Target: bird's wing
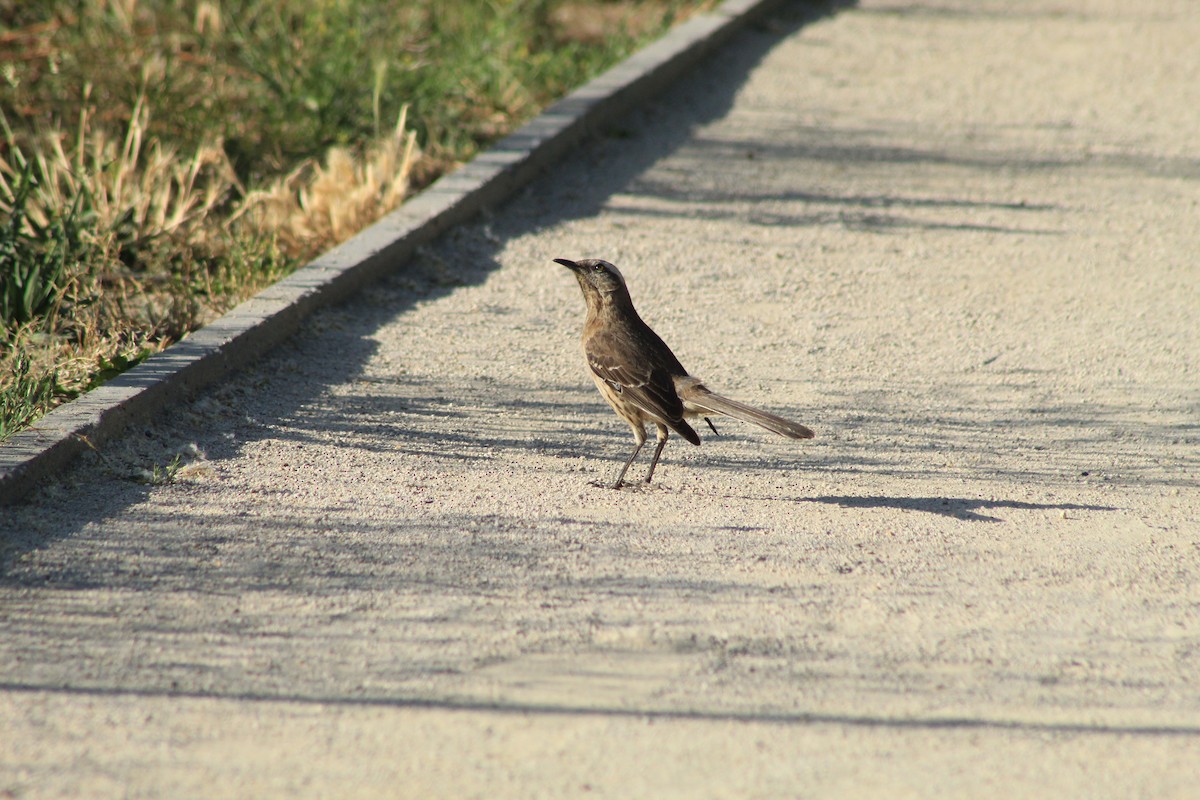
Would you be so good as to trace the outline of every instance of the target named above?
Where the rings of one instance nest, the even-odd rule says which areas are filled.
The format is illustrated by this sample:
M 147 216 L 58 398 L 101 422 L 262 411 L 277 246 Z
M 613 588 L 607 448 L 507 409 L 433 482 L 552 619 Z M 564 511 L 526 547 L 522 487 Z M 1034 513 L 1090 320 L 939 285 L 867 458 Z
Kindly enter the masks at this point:
M 694 444 L 699 444 L 699 437 L 683 418 L 684 406 L 676 391 L 671 372 L 666 365 L 654 363 L 654 358 L 647 358 L 645 348 L 635 348 L 624 337 L 600 334 L 590 338 L 584 346 L 589 367 L 595 375 L 651 418 L 662 423 Z

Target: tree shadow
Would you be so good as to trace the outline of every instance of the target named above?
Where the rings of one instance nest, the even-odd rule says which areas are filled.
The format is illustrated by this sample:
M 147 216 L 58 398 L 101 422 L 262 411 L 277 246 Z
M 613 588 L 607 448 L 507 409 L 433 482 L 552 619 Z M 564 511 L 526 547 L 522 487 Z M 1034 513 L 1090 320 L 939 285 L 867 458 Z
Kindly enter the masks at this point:
M 1002 522 L 1002 518 L 978 512 L 992 509 L 1045 510 L 1117 511 L 1117 507 L 1071 503 L 1035 503 L 1009 500 L 947 497 L 903 497 L 872 495 L 859 496 L 822 496 L 798 498 L 797 502 L 808 502 L 835 505 L 841 508 L 866 509 L 890 509 L 923 512 L 970 522 Z
M 492 713 L 528 717 L 600 717 L 655 721 L 731 722 L 785 727 L 830 725 L 872 729 L 999 732 L 1038 736 L 1056 735 L 1200 739 L 1200 726 L 1183 724 L 1148 724 L 1065 720 L 1053 721 L 957 714 L 907 714 L 903 715 L 835 713 L 799 710 L 704 708 L 673 708 L 643 703 L 614 705 L 524 702 L 499 700 L 477 700 L 460 697 L 387 696 L 313 696 L 287 692 L 267 693 L 228 693 L 212 691 L 167 691 L 141 688 L 73 687 L 43 686 L 15 681 L 2 681 L 0 691 L 25 694 L 54 693 L 91 699 L 116 698 L 222 699 L 248 703 L 291 703 L 311 706 L 362 707 Z

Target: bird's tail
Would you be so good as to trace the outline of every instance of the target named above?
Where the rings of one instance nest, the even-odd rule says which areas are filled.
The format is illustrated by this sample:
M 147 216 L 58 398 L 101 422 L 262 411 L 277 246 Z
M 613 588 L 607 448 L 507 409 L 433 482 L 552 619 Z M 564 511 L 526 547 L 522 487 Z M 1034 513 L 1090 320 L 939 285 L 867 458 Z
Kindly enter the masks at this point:
M 677 390 L 687 410 L 701 415 L 708 414 L 722 414 L 755 424 L 780 435 L 794 439 L 807 439 L 815 437 L 813 431 L 805 426 L 716 394 L 712 392 L 693 378 L 678 386 Z

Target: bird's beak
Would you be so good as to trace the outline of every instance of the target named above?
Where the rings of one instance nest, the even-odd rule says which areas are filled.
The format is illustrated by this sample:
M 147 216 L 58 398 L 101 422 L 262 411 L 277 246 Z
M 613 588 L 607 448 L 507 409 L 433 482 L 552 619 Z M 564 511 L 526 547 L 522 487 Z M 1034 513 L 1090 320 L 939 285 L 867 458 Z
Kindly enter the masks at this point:
M 572 270 L 578 269 L 578 263 L 566 259 L 556 258 L 552 260 Z

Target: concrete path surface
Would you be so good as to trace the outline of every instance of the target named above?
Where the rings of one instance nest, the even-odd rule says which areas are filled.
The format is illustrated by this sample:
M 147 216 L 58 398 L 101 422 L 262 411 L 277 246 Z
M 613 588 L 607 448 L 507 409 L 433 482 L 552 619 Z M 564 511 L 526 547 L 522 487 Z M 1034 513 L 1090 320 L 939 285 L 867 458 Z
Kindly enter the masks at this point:
M 389 280 L 324 313 L 264 363 L 109 447 L 25 505 L 0 511 L 0 797 L 1195 797 L 1200 777 L 1200 367 L 1200 15 L 1191 0 L 867 0 L 812 19 L 799 7 L 738 38 L 642 112 L 624 119 L 483 221 L 450 232 Z M 577 345 L 584 310 L 577 285 L 553 258 L 607 257 L 623 269 L 642 315 L 712 388 L 808 424 L 818 438 L 798 443 L 728 420 L 697 449 L 673 436 L 651 485 L 606 490 L 633 440 L 587 379 Z

